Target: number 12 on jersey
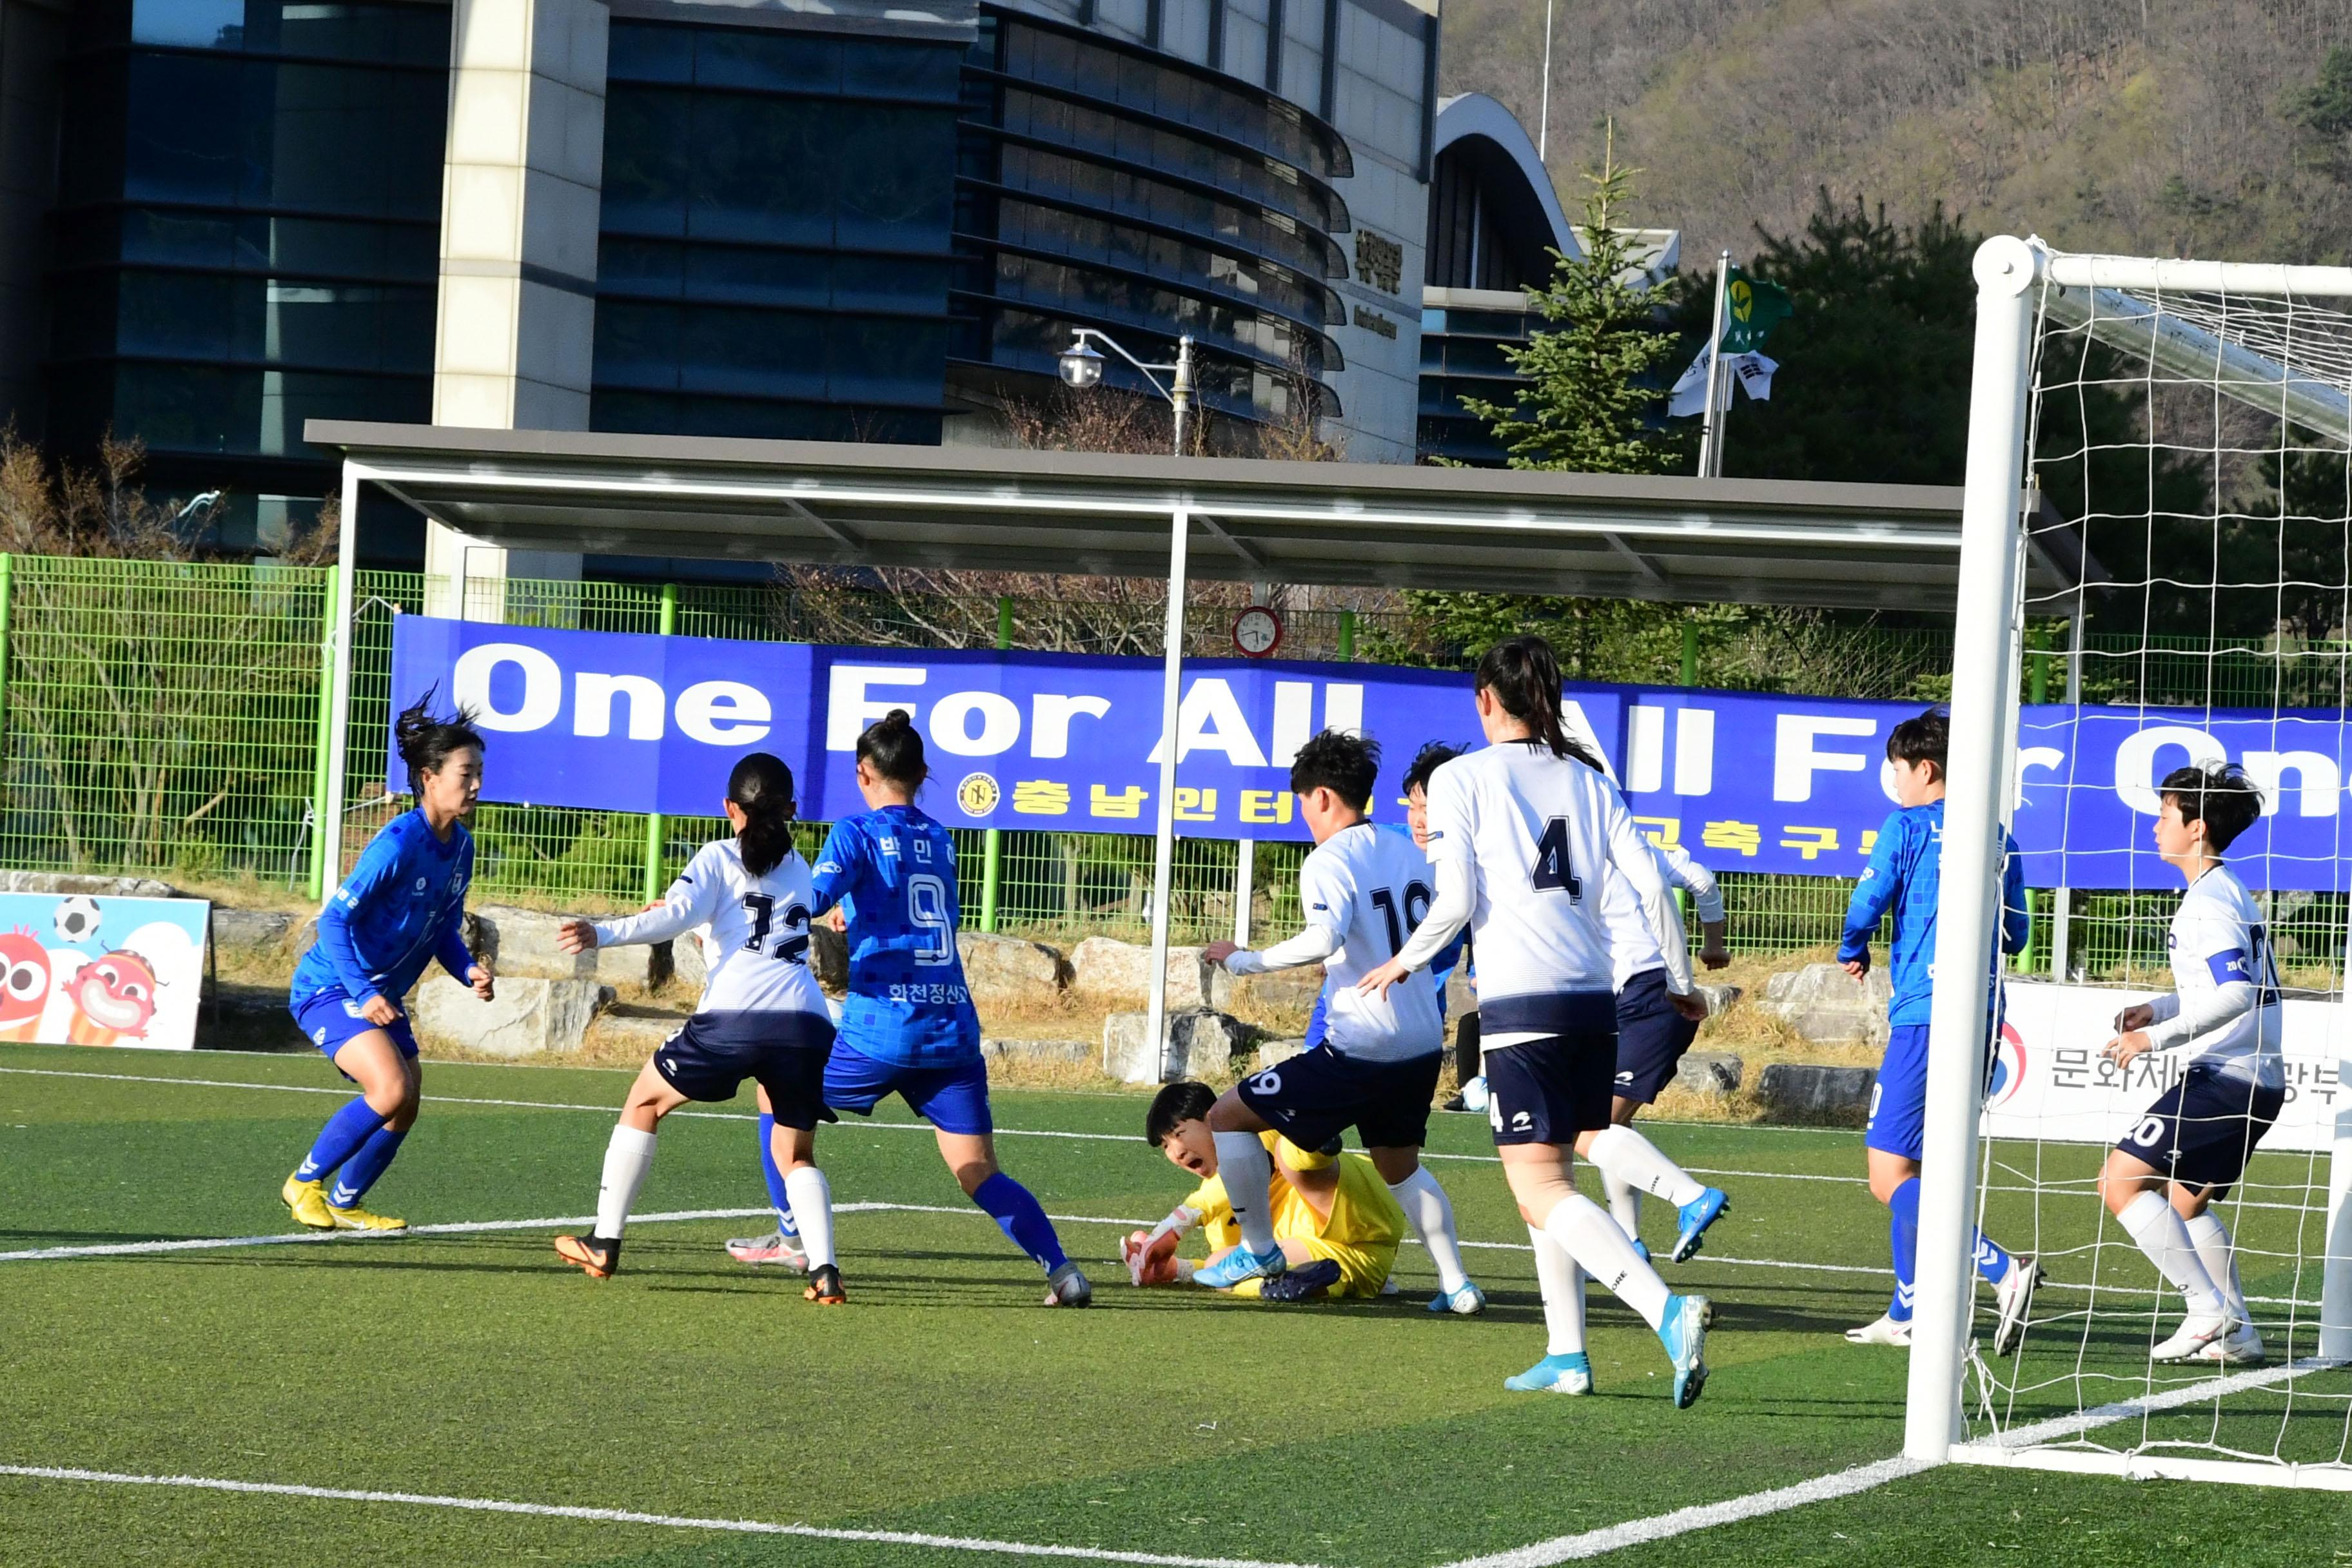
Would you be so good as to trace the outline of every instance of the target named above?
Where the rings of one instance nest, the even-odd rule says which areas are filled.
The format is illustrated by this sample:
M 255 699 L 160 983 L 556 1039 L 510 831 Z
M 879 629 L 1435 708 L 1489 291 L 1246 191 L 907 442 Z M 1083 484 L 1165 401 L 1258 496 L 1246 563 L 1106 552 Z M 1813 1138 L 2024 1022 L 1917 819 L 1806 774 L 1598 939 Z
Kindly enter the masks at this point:
M 1549 821 L 1538 841 L 1536 858 L 1530 875 L 1532 889 L 1542 891 L 1565 889 L 1572 900 L 1581 900 L 1580 881 L 1572 872 L 1568 819 L 1564 816 L 1552 816 Z

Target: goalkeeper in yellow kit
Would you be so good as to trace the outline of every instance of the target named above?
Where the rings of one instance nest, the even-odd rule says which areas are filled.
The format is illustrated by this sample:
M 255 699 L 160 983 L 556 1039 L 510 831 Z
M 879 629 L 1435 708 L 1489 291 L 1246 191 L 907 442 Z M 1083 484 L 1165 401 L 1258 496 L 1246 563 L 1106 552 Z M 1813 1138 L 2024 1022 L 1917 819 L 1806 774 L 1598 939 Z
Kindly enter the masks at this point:
M 1252 1276 L 1233 1288 L 1233 1294 L 1290 1300 L 1378 1296 L 1388 1279 L 1407 1225 L 1405 1215 L 1369 1158 L 1302 1150 L 1271 1131 L 1262 1135 L 1275 1165 L 1269 1196 L 1273 1230 L 1290 1267 L 1272 1280 Z M 1122 1258 L 1136 1285 L 1180 1283 L 1240 1242 L 1240 1234 L 1217 1171 L 1216 1150 L 1206 1118 L 1217 1094 L 1204 1084 L 1186 1081 L 1167 1085 L 1156 1095 L 1147 1117 L 1146 1139 L 1172 1163 L 1201 1178 L 1201 1185 L 1151 1231 L 1134 1231 L 1122 1245 Z M 1174 1256 L 1184 1232 L 1201 1226 L 1211 1247 L 1209 1258 L 1194 1261 Z

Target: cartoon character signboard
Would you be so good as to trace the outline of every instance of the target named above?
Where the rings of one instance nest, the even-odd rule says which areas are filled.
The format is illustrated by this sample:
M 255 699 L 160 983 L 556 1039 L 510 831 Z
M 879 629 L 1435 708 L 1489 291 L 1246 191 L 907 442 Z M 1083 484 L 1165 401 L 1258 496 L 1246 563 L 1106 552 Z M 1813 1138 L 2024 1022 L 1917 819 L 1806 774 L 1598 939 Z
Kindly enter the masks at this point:
M 204 900 L 0 893 L 0 1041 L 193 1049 L 202 981 L 208 905 Z

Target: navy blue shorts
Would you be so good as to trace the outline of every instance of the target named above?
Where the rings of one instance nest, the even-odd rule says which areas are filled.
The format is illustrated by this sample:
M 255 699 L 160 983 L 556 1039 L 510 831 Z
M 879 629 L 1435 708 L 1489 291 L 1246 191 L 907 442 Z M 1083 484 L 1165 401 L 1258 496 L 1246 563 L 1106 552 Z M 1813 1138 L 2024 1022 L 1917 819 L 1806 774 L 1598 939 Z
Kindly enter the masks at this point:
M 1488 1115 L 1496 1145 L 1540 1143 L 1567 1147 L 1581 1133 L 1611 1125 L 1618 1048 L 1614 995 L 1604 991 L 1539 997 L 1493 998 L 1481 1001 L 1483 1037 L 1545 1029 L 1544 1036 L 1510 1045 L 1484 1047 L 1483 1066 L 1489 1090 Z
M 1242 1080 L 1236 1089 L 1239 1100 L 1265 1122 L 1301 1149 L 1318 1150 L 1352 1125 L 1369 1148 L 1419 1147 L 1425 1142 L 1428 1120 L 1443 1059 L 1443 1050 L 1400 1061 L 1370 1061 L 1338 1053 L 1327 1042 Z
M 1674 1010 L 1664 969 L 1654 969 L 1633 975 L 1616 996 L 1617 1049 L 1613 1095 L 1641 1104 L 1652 1104 L 1676 1072 L 1680 1061 L 1696 1039 L 1699 1025 Z
M 2203 1065 L 2191 1065 L 2181 1081 L 2157 1099 L 2115 1146 L 2189 1187 L 2216 1189 L 2217 1198 L 2241 1179 L 2251 1154 L 2282 1113 L 2285 1094 L 2284 1088 L 2264 1088 L 2221 1074 Z
M 302 1032 L 331 1063 L 341 1047 L 358 1036 L 379 1029 L 388 1035 L 404 1058 L 415 1059 L 420 1052 L 407 1016 L 402 1012 L 390 1026 L 377 1026 L 361 1016 L 358 1005 L 338 987 L 319 994 L 289 1008 Z
M 862 1053 L 846 1042 L 837 1042 L 824 1072 L 824 1103 L 835 1109 L 868 1116 L 880 1100 L 897 1092 L 913 1111 L 940 1131 L 958 1135 L 984 1136 L 993 1132 L 984 1059 L 978 1057 L 941 1066 L 923 1067 L 887 1062 Z
M 754 1080 L 766 1091 L 777 1123 L 806 1131 L 820 1120 L 834 1121 L 824 1097 L 824 1075 L 835 1032 L 829 1018 L 811 1012 L 698 1014 L 653 1053 L 653 1064 L 667 1084 L 692 1101 L 725 1101 L 733 1099 L 746 1079 Z

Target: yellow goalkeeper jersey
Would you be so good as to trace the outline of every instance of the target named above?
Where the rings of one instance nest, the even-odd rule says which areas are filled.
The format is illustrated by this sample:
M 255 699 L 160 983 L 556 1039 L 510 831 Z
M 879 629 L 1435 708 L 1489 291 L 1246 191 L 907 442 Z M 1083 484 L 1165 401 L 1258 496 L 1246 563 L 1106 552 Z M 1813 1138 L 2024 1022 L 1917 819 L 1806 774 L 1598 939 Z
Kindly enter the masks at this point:
M 1368 1157 L 1354 1153 L 1328 1156 L 1301 1149 L 1270 1131 L 1260 1135 L 1276 1162 L 1269 1190 L 1271 1217 L 1276 1237 L 1304 1242 L 1312 1255 L 1339 1263 L 1343 1279 L 1332 1294 L 1374 1296 L 1386 1278 L 1408 1224 L 1402 1211 Z M 1202 1214 L 1202 1227 L 1213 1252 L 1238 1244 L 1241 1237 L 1221 1177 L 1210 1177 L 1185 1200 L 1185 1205 Z M 1338 1181 L 1328 1221 L 1283 1177 L 1284 1163 L 1301 1171 L 1338 1167 Z M 1240 1293 L 1254 1294 L 1260 1281 L 1245 1281 Z

